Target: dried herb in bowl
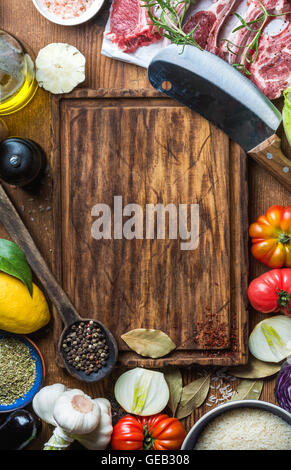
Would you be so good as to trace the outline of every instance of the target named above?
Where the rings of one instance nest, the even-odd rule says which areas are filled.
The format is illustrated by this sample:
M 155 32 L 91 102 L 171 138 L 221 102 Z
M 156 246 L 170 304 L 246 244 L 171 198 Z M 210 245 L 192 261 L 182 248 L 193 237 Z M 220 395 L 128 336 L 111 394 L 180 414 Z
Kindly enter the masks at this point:
M 31 389 L 34 384 L 36 376 L 36 364 L 27 345 L 18 339 L 10 337 L 4 337 L 0 339 L 0 405 L 9 405 L 14 403 L 18 399 L 22 397 Z

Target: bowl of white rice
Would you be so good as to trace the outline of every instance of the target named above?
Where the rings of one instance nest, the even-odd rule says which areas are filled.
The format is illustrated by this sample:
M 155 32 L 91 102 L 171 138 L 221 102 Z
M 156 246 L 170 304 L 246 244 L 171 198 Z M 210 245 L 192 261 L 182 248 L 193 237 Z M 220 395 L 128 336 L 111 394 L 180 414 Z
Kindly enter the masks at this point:
M 102 8 L 106 0 L 32 0 L 34 5 L 41 15 L 42 15 L 48 20 L 54 23 L 65 26 L 75 26 L 86 22 L 92 19 Z
M 232 401 L 219 406 L 207 413 L 192 427 L 185 440 L 182 446 L 182 450 L 291 450 L 291 414 L 277 406 L 263 401 L 255 400 L 243 400 L 241 401 Z

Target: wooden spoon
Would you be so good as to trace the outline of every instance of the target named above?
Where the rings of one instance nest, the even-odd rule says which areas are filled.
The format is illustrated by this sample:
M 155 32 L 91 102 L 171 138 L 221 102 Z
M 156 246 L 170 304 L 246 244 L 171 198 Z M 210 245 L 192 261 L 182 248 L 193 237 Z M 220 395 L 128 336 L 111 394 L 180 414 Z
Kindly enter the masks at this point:
M 78 313 L 66 294 L 56 280 L 36 246 L 32 238 L 2 186 L 0 184 L 0 220 L 12 238 L 24 252 L 30 265 L 42 284 L 50 299 L 54 305 L 64 324 L 64 329 L 58 344 L 58 351 L 66 369 L 73 376 L 82 381 L 89 382 L 97 382 L 110 374 L 117 360 L 118 350 L 116 342 L 110 331 L 100 322 L 93 319 L 83 319 Z M 87 375 L 82 371 L 78 371 L 67 362 L 61 346 L 63 340 L 69 332 L 72 325 L 81 321 L 92 321 L 100 328 L 106 339 L 107 344 L 109 348 L 109 355 L 106 366 L 102 367 L 98 372 Z

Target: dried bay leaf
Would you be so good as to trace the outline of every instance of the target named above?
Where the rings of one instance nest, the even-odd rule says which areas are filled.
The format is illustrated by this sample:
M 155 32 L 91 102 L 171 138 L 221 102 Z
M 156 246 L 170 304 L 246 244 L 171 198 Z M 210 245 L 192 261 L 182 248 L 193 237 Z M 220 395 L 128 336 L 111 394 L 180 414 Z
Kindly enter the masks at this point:
M 268 363 L 261 361 L 250 355 L 248 363 L 246 365 L 233 367 L 229 368 L 227 372 L 229 375 L 240 378 L 253 379 L 258 379 L 267 377 L 271 376 L 275 374 L 280 370 L 281 366 L 276 363 Z
M 140 355 L 145 357 L 158 358 L 162 357 L 168 354 L 177 347 L 176 346 L 175 343 L 171 340 L 169 336 L 160 330 L 149 329 L 139 328 L 130 331 L 120 336 L 131 349 Z
M 258 400 L 260 397 L 263 387 L 264 382 L 261 380 L 243 380 L 239 385 L 237 389 L 234 393 L 230 401 L 243 400 Z
M 161 370 L 163 372 L 164 376 L 169 388 L 170 396 L 168 406 L 171 410 L 174 416 L 175 416 L 177 408 L 180 402 L 182 394 L 183 384 L 182 375 L 180 371 L 177 367 L 172 366 L 168 366 Z
M 192 382 L 184 387 L 182 391 L 182 395 L 181 399 L 176 415 L 177 419 L 182 419 L 190 415 L 193 411 L 195 409 L 201 406 L 205 400 L 208 394 L 210 386 L 210 373 Z

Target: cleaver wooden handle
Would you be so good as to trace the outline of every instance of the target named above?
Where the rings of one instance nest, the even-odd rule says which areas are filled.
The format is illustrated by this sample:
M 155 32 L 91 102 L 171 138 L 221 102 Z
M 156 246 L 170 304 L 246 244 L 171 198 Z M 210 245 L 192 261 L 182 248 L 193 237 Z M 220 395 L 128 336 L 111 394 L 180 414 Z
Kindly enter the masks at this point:
M 291 192 L 291 161 L 283 153 L 281 149 L 281 139 L 275 134 L 253 149 L 248 152 L 256 161 L 264 167 L 287 189 Z

